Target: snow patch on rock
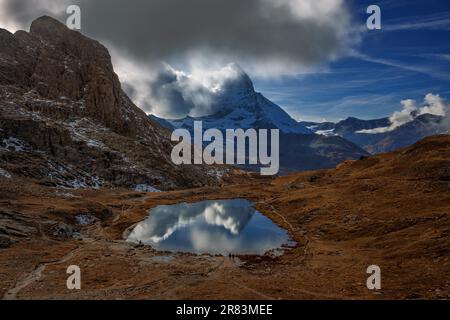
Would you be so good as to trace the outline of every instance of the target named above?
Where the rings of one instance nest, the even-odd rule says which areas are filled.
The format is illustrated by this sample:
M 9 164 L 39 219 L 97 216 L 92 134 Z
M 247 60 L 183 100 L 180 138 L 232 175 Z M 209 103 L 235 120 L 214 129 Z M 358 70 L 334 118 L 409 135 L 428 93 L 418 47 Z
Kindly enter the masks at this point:
M 96 219 L 89 215 L 81 214 L 83 215 L 80 215 L 76 216 L 77 223 L 80 225 L 90 225 L 94 223 Z
M 67 124 L 66 127 L 71 134 L 73 140 L 86 143 L 87 146 L 104 150 L 107 150 L 108 148 L 105 144 L 97 140 L 91 138 L 88 134 L 95 132 L 105 132 L 107 129 L 103 127 L 93 124 L 87 121 L 79 120 Z
M 7 151 L 24 152 L 28 152 L 30 149 L 25 142 L 22 141 L 14 137 L 8 137 L 7 139 L 3 139 L 3 140 L 0 145 L 0 149 Z
M 56 194 L 59 198 L 60 197 L 67 199 L 80 198 L 80 197 L 68 192 L 56 192 Z
M 132 189 L 137 192 L 149 192 L 153 193 L 160 192 L 162 191 L 152 186 L 145 184 L 138 184 Z
M 227 172 L 227 170 L 223 169 L 210 169 L 212 170 L 208 170 L 208 175 L 213 177 L 220 178 L 218 179 L 223 178 L 223 177 Z
M 102 182 L 101 179 L 95 176 L 91 176 L 90 179 L 83 178 L 79 178 L 67 181 L 65 186 L 63 186 L 63 188 L 76 189 L 98 189 L 102 186 Z
M 11 179 L 12 177 L 12 175 L 7 171 L 1 168 L 0 169 L 0 177 L 8 179 Z

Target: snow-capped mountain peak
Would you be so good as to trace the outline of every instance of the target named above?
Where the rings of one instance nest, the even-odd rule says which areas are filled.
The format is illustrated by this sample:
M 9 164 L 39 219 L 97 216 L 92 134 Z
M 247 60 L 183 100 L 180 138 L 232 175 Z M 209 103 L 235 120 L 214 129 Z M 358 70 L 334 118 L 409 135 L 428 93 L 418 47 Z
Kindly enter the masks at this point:
M 217 89 L 214 101 L 216 113 L 208 116 L 194 118 L 188 117 L 178 120 L 171 120 L 170 122 L 174 127 L 192 129 L 194 121 L 203 121 L 204 129 L 215 128 L 223 130 L 240 128 L 245 129 L 253 128 L 256 129 L 278 129 L 284 133 L 311 134 L 313 132 L 292 118 L 280 107 L 263 96 L 262 94 L 255 91 L 253 83 L 249 76 L 236 64 L 231 64 L 225 67 L 228 76 L 221 84 L 220 88 Z
M 221 73 L 227 73 L 228 76 L 222 80 L 222 83 L 219 87 L 217 91 L 220 96 L 244 96 L 252 94 L 255 92 L 254 86 L 252 81 L 250 78 L 240 66 L 234 63 L 231 63 L 221 70 Z

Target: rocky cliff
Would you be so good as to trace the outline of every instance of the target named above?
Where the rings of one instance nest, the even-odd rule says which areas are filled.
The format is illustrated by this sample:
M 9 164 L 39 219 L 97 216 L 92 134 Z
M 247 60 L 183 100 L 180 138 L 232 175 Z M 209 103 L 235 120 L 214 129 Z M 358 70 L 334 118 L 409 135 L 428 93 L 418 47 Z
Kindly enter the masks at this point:
M 196 167 L 182 167 L 173 165 L 170 159 L 171 145 L 168 131 L 156 122 L 152 120 L 129 99 L 122 89 L 119 79 L 114 71 L 108 51 L 102 44 L 68 28 L 57 20 L 49 17 L 41 17 L 33 22 L 29 32 L 19 31 L 14 34 L 0 28 L 0 168 L 11 175 L 30 176 L 44 184 L 68 187 L 93 187 L 104 185 L 131 187 L 145 185 L 165 189 L 221 183 L 216 169 Z

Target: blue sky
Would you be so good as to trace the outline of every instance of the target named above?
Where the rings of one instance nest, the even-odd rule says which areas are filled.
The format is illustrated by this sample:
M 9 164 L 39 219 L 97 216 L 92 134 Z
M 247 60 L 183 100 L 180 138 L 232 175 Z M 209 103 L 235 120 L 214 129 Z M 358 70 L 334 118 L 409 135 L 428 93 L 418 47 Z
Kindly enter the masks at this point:
M 319 121 L 325 120 L 334 121 L 351 116 L 367 119 L 389 116 L 395 111 L 401 109 L 400 101 L 404 99 L 414 99 L 421 103 L 427 93 L 439 94 L 446 99 L 450 99 L 450 2 L 446 0 L 416 0 L 412 1 L 398 0 L 373 2 L 373 1 L 355 1 L 351 3 L 353 18 L 364 27 L 367 19 L 366 8 L 373 3 L 379 5 L 382 11 L 382 30 L 363 31 L 361 43 L 356 47 L 355 57 L 343 57 L 320 67 L 320 72 L 280 78 L 276 79 L 260 78 L 254 79 L 256 89 L 281 106 L 296 119 Z

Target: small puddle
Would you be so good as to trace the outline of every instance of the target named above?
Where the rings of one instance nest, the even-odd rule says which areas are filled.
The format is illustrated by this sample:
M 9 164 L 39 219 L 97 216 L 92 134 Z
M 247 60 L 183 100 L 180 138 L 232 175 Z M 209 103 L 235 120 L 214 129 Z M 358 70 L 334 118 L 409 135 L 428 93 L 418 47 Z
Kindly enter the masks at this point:
M 186 203 L 159 206 L 150 210 L 149 218 L 137 225 L 129 235 L 127 241 L 149 245 L 158 251 L 181 252 L 198 254 L 227 255 L 231 254 L 240 255 L 261 255 L 280 248 L 290 243 L 290 239 L 287 231 L 279 227 L 268 218 L 256 211 L 251 202 L 241 199 L 229 200 L 205 201 L 190 204 Z

